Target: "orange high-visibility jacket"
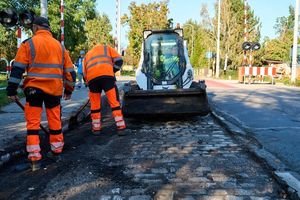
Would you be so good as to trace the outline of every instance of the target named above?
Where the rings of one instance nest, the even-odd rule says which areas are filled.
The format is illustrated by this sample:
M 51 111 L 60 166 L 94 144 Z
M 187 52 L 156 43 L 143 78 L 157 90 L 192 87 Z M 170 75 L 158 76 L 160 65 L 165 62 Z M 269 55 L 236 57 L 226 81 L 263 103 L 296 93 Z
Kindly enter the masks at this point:
M 83 73 L 86 81 L 88 82 L 98 77 L 105 76 L 109 76 L 114 77 L 114 71 L 120 70 L 122 64 L 117 66 L 116 62 L 121 61 L 122 61 L 122 57 L 121 56 L 116 50 L 109 46 L 103 45 L 97 45 L 87 53 L 84 59 L 83 64 Z
M 9 81 L 9 85 L 17 84 L 18 85 L 21 81 L 21 74 L 26 70 L 27 74 L 26 78 L 23 84 L 24 88 L 29 87 L 33 87 L 38 88 L 44 91 L 45 93 L 56 96 L 61 96 L 63 91 L 63 86 L 65 89 L 65 93 L 70 93 L 74 90 L 75 76 L 76 75 L 69 54 L 61 44 L 57 40 L 53 38 L 51 33 L 46 30 L 39 30 L 33 37 L 29 39 L 22 43 L 19 49 L 15 58 L 11 75 Z

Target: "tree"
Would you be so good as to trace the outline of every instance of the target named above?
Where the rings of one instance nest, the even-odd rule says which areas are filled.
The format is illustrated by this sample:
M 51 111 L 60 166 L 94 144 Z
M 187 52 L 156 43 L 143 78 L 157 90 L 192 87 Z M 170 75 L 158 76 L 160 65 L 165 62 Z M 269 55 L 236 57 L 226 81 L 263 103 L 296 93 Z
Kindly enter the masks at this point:
M 243 0 L 223 0 L 221 6 L 221 14 L 222 12 L 221 19 L 221 58 L 223 58 L 227 55 L 231 64 L 231 68 L 235 69 L 241 65 L 243 60 L 243 55 L 242 44 L 244 41 L 244 4 Z M 254 16 L 254 11 L 248 6 L 247 19 L 248 41 L 255 42 L 259 41 L 260 37 L 260 29 L 261 25 L 258 18 Z M 216 33 L 217 28 L 217 18 L 216 16 L 213 22 L 214 26 L 214 33 Z
M 207 49 L 209 49 L 209 43 L 210 45 L 209 39 L 204 28 L 196 22 L 191 20 L 188 20 L 187 22 L 183 24 L 184 35 L 186 40 L 188 41 L 188 49 L 190 57 L 190 60 L 193 67 L 202 67 L 206 65 L 207 63 L 205 56 Z
M 286 16 L 279 17 L 276 19 L 276 23 L 274 27 L 278 36 L 277 38 L 273 39 L 265 38 L 263 45 L 262 51 L 260 56 L 265 60 L 277 60 L 281 61 L 290 62 L 290 50 L 293 43 L 293 39 L 294 17 L 294 7 L 290 5 L 289 10 L 289 16 L 285 17 Z
M 74 60 L 79 54 L 79 52 L 85 45 L 86 40 L 85 31 L 85 21 L 95 18 L 96 14 L 95 9 L 95 4 L 96 0 L 65 0 L 64 18 L 65 24 L 65 45 L 67 49 L 71 52 L 71 56 Z M 48 2 L 48 16 L 51 26 L 51 31 L 56 39 L 60 40 L 60 14 L 59 10 L 60 6 L 60 0 L 53 0 Z
M 122 24 L 128 24 L 130 28 L 129 37 L 129 46 L 126 53 L 126 57 L 131 57 L 131 59 L 125 58 L 126 62 L 130 60 L 132 65 L 136 66 L 139 60 L 141 52 L 141 48 L 143 39 L 143 31 L 146 29 L 163 29 L 168 28 L 170 24 L 168 20 L 167 15 L 169 11 L 168 6 L 168 0 L 164 0 L 164 1 L 138 5 L 134 2 L 130 3 L 129 8 L 128 8 L 130 12 L 130 16 L 125 14 L 122 18 Z
M 283 16 L 276 19 L 276 23 L 274 27 L 274 28 L 279 36 L 283 36 L 285 34 L 290 30 L 293 30 L 294 24 L 294 19 L 295 21 L 294 14 L 295 10 L 293 6 L 289 6 L 289 16 L 287 17 Z
M 111 34 L 109 34 L 112 30 L 112 26 L 107 15 L 101 15 L 97 14 L 96 18 L 89 20 L 88 19 L 85 25 L 86 39 L 87 37 L 86 46 L 87 44 L 86 48 L 90 49 L 97 44 L 101 43 L 102 44 L 108 44 L 112 46 L 113 44 L 113 39 Z
M 85 29 L 84 29 L 86 21 L 92 19 L 96 16 L 95 9 L 96 5 L 95 4 L 96 0 L 65 0 L 64 18 L 65 24 L 65 46 L 71 53 L 72 58 L 76 59 L 75 58 L 79 53 L 79 51 L 85 47 L 86 37 Z M 11 29 L 11 31 L 0 26 L 0 42 L 1 46 L 0 48 L 1 54 L 10 59 L 14 57 L 16 50 L 16 37 L 15 35 L 16 27 Z M 50 22 L 51 27 L 51 31 L 53 35 L 56 39 L 60 40 L 61 31 L 60 28 L 60 0 L 48 0 L 48 18 Z M 17 12 L 21 12 L 23 10 L 33 10 L 38 16 L 40 12 L 40 1 L 28 0 L 5 0 L 0 2 L 0 9 L 7 8 L 14 8 Z
M 186 38 L 188 42 L 188 47 L 190 58 L 191 63 L 193 67 L 205 67 L 207 66 L 209 62 L 208 60 L 205 56 L 207 51 L 211 52 L 214 51 L 214 47 L 215 45 L 216 37 L 213 33 L 212 19 L 210 18 L 207 4 L 202 4 L 200 8 L 200 24 L 195 21 L 189 20 L 185 23 L 183 24 L 185 40 Z M 191 54 L 192 44 L 193 43 L 194 43 L 193 50 L 194 48 L 193 54 Z M 194 31 L 194 36 L 192 36 L 193 32 L 191 29 L 191 25 L 193 27 Z M 193 39 L 194 37 L 194 41 L 192 41 Z M 186 25 L 189 24 L 188 26 Z

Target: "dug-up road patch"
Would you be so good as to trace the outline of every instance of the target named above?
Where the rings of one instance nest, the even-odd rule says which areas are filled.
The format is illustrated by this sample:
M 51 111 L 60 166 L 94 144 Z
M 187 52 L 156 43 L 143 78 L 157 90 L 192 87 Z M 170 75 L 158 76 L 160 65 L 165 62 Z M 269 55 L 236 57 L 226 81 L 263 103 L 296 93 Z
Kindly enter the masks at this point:
M 45 159 L 45 168 L 36 172 L 32 172 L 28 169 L 19 171 L 15 168 L 21 163 L 15 163 L 0 172 L 0 199 L 88 199 L 111 200 L 170 200 L 174 199 L 183 200 L 217 200 L 221 199 L 236 200 L 244 199 L 255 200 L 276 200 L 289 198 L 282 187 L 277 183 L 263 166 L 249 155 L 242 145 L 223 130 L 210 115 L 205 117 L 197 117 L 184 119 L 160 120 L 133 120 L 127 121 L 129 135 L 122 137 L 116 135 L 111 118 L 105 118 L 103 132 L 96 136 L 91 134 L 89 122 L 83 125 L 65 136 L 66 140 L 66 147 L 60 161 L 52 161 Z

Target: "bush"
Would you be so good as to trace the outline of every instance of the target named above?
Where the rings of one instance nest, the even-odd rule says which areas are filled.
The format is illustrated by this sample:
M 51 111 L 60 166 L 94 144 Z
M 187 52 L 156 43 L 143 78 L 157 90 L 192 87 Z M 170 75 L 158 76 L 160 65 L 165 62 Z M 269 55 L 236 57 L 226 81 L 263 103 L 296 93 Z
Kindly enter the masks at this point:
M 230 80 L 237 80 L 238 78 L 238 71 L 236 70 L 227 70 L 225 75 L 224 72 L 225 71 L 221 71 L 220 77 L 221 79 Z
M 0 107 L 4 106 L 10 103 L 7 96 L 5 88 L 7 87 L 7 81 L 6 74 L 0 74 L 0 90 L 1 88 L 0 93 Z M 22 90 L 18 90 L 18 95 L 20 98 L 24 97 L 24 95 Z
M 130 71 L 128 71 L 122 70 L 121 73 L 122 76 L 135 76 L 135 71 L 134 70 Z
M 295 86 L 300 87 L 300 80 L 298 79 L 294 82 L 296 83 L 291 83 L 291 82 L 290 78 L 286 77 L 285 77 L 281 79 L 277 79 L 276 82 L 280 83 L 284 83 L 282 84 L 290 86 Z

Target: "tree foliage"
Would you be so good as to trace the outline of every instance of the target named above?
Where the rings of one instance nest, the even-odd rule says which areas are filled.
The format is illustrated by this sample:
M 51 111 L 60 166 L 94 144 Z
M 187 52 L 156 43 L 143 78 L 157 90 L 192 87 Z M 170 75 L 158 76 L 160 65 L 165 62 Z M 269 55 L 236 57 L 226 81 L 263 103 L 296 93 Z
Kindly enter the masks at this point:
M 128 8 L 131 15 L 124 15 L 122 18 L 122 24 L 128 24 L 130 28 L 129 36 L 129 46 L 126 53 L 126 58 L 125 58 L 128 63 L 136 66 L 139 60 L 141 52 L 141 47 L 143 39 L 143 31 L 147 29 L 164 29 L 169 27 L 169 22 L 167 16 L 169 11 L 168 6 L 168 1 L 166 0 L 164 1 L 151 3 L 138 5 L 134 2 L 131 2 Z
M 220 52 L 221 62 L 224 62 L 226 54 L 229 59 L 229 63 L 231 68 L 235 69 L 241 65 L 243 58 L 243 51 L 241 47 L 244 40 L 244 2 L 241 0 L 221 0 L 221 20 L 220 43 Z M 218 6 L 216 3 L 215 8 L 216 12 L 214 18 L 210 18 L 207 5 L 203 4 L 200 10 L 200 16 L 201 18 L 199 23 L 190 20 L 185 23 L 184 26 L 185 35 L 188 40 L 188 44 L 191 62 L 194 67 L 207 67 L 209 60 L 205 56 L 206 52 L 216 52 L 217 34 L 217 12 Z M 248 41 L 254 42 L 258 42 L 260 38 L 260 25 L 259 19 L 255 16 L 253 11 L 249 7 L 248 14 L 248 22 L 247 27 L 249 31 Z M 194 48 L 193 55 L 191 51 L 192 35 L 190 25 L 192 25 L 194 32 Z
M 65 35 L 65 44 L 66 48 L 70 51 L 73 58 L 78 55 L 81 47 L 85 47 L 86 38 L 85 33 L 85 21 L 93 19 L 96 15 L 95 8 L 95 4 L 96 0 L 67 0 L 63 2 L 65 3 L 64 16 L 65 25 L 64 29 Z M 48 17 L 50 21 L 51 26 L 51 30 L 53 34 L 56 39 L 60 40 L 60 11 L 59 13 L 60 5 L 60 0 L 48 0 Z
M 71 56 L 75 59 L 81 49 L 87 48 L 86 41 L 87 40 L 86 35 L 85 23 L 89 20 L 95 19 L 96 15 L 95 9 L 96 5 L 95 4 L 96 0 L 65 0 L 64 19 L 65 45 L 67 49 L 71 52 Z M 16 34 L 15 36 L 16 27 L 9 30 L 0 25 L 0 48 L 1 56 L 11 59 L 13 58 L 16 52 Z M 48 0 L 48 18 L 50 22 L 51 27 L 51 31 L 53 35 L 56 39 L 60 40 L 61 31 L 60 28 L 60 0 Z M 0 9 L 9 8 L 14 8 L 17 12 L 21 12 L 23 10 L 32 10 L 38 15 L 40 15 L 40 1 L 30 0 L 4 0 L 0 2 Z M 91 32 L 91 29 L 87 30 Z M 95 31 L 97 29 L 94 27 Z
M 277 38 L 273 39 L 265 38 L 263 44 L 263 49 L 261 53 L 261 58 L 264 60 L 276 60 L 280 61 L 289 62 L 290 60 L 290 53 L 291 47 L 293 43 L 293 31 L 295 18 L 294 17 L 294 7 L 290 6 L 289 9 L 289 16 L 285 16 L 279 17 L 277 18 L 276 23 L 274 27 L 278 36 Z
M 102 44 L 108 44 L 112 46 L 113 44 L 113 40 L 112 35 L 108 34 L 112 31 L 112 27 L 110 23 L 109 19 L 107 15 L 97 15 L 97 17 L 93 19 L 87 21 L 85 25 L 85 29 L 87 41 L 86 42 L 86 47 L 87 49 L 91 49 L 94 45 L 101 43 Z
M 214 51 L 214 45 L 215 47 L 214 41 L 216 40 L 216 36 L 212 33 L 213 31 L 212 20 L 209 16 L 209 12 L 208 8 L 206 4 L 202 4 L 201 8 L 200 9 L 200 16 L 201 18 L 199 24 L 195 21 L 189 20 L 185 23 L 183 25 L 185 39 L 188 41 L 188 50 L 190 57 L 190 59 L 192 66 L 197 67 L 203 67 L 208 65 L 210 61 L 205 58 L 206 52 L 209 52 Z
M 241 65 L 243 60 L 243 55 L 242 44 L 244 41 L 244 4 L 243 0 L 223 0 L 221 6 L 221 54 L 221 58 L 223 58 L 227 55 L 231 64 L 231 68 L 235 69 Z M 258 18 L 254 14 L 254 12 L 249 5 L 247 11 L 247 32 L 248 30 L 247 40 L 250 42 L 259 42 L 260 38 L 260 29 L 261 25 Z M 214 24 L 218 25 L 217 24 L 216 18 L 215 16 Z M 217 30 L 215 27 L 214 31 L 216 34 Z

